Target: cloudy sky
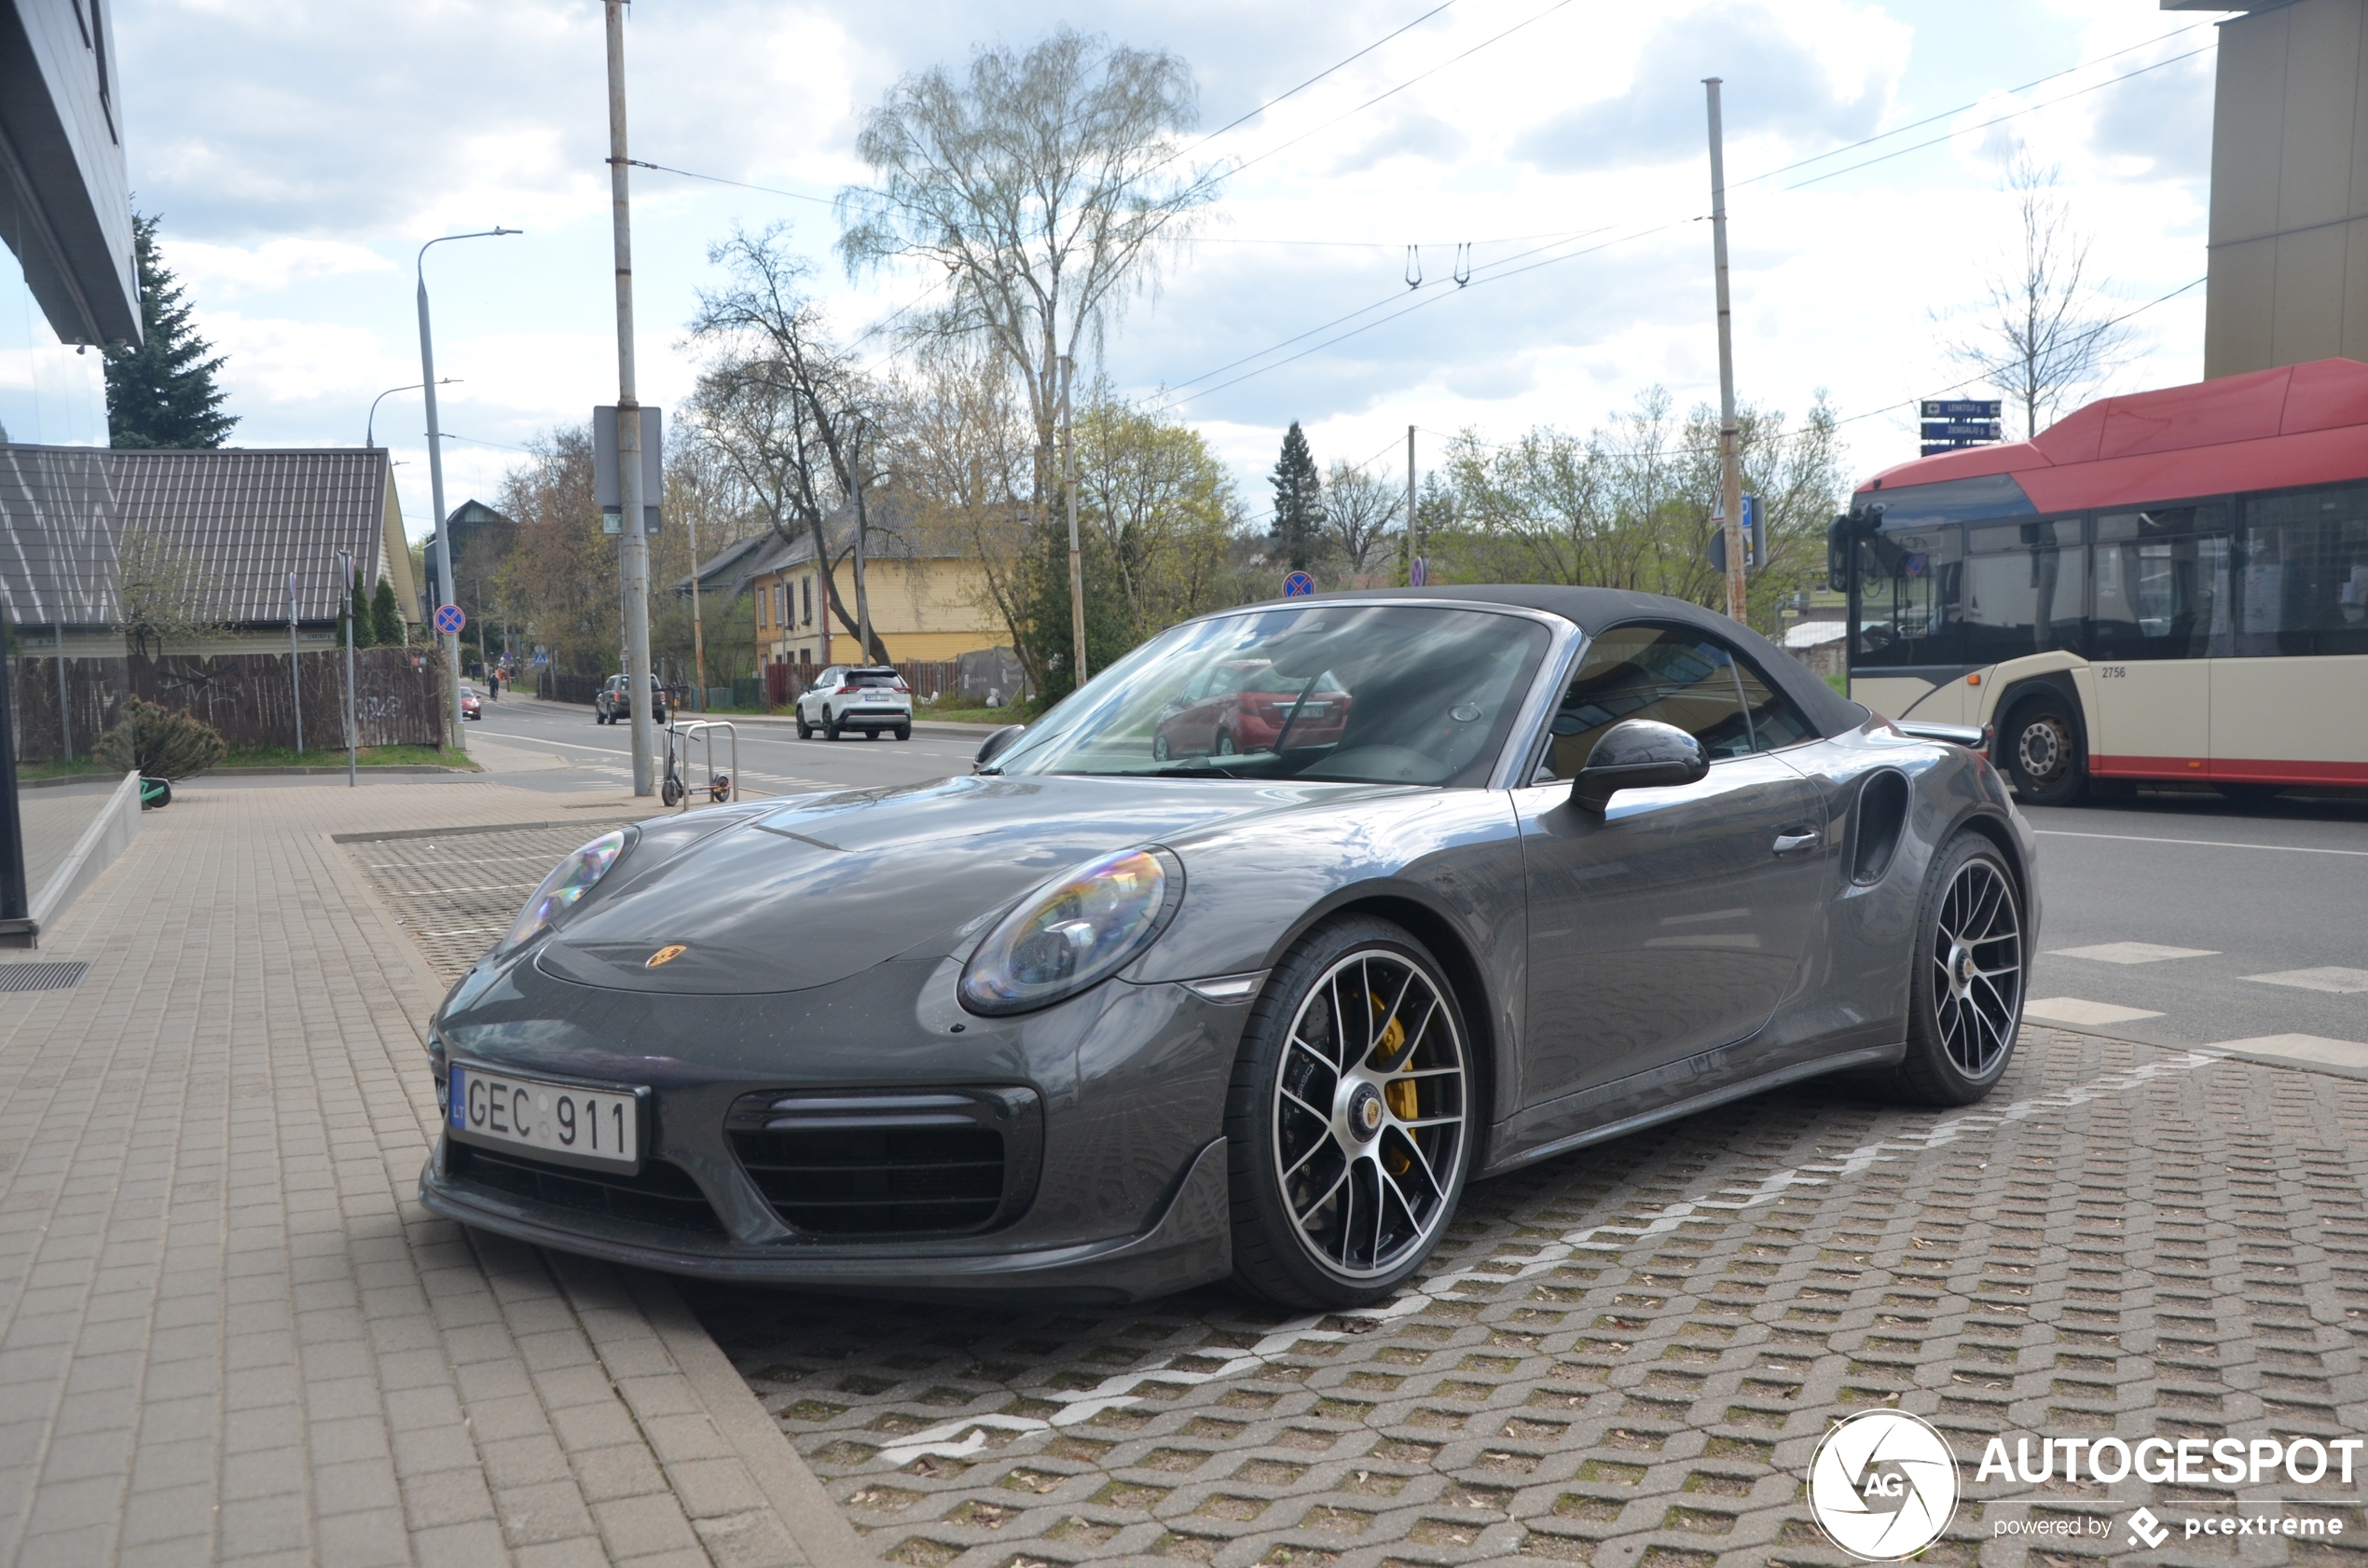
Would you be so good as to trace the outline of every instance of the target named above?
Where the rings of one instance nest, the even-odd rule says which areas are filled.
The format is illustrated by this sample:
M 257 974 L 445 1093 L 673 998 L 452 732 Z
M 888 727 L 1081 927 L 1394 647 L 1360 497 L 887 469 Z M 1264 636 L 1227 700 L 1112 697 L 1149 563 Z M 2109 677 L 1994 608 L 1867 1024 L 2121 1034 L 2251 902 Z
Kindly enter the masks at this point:
M 1585 431 L 1661 385 L 1684 406 L 1717 396 L 1701 76 L 1724 76 L 1738 383 L 1742 397 L 1797 414 L 1821 390 L 1846 419 L 1854 475 L 1915 455 L 1911 400 L 1963 379 L 1942 347 L 2013 239 L 2000 164 L 2019 142 L 2050 165 L 2086 230 L 2101 297 L 2133 309 L 2202 278 L 2215 13 L 2162 12 L 2154 0 L 1768 0 L 1639 6 L 1604 0 L 1454 0 L 1411 28 L 1439 0 L 1353 0 L 1327 7 L 1109 0 L 1087 12 L 998 0 L 634 0 L 626 42 L 634 157 L 795 196 L 636 171 L 634 215 L 641 398 L 671 406 L 696 374 L 681 330 L 711 272 L 706 248 L 735 226 L 791 222 L 835 325 L 851 337 L 923 294 L 928 277 L 892 271 L 854 285 L 831 258 L 833 193 L 867 174 L 853 150 L 860 117 L 903 75 L 1070 22 L 1184 57 L 1198 78 L 1203 128 L 1221 127 L 1400 28 L 1403 34 L 1193 151 L 1198 162 L 1238 161 L 1201 240 L 1167 259 L 1158 290 L 1132 301 L 1108 349 L 1113 383 L 1198 424 L 1239 472 L 1255 509 L 1285 425 L 1302 420 L 1319 460 L 1400 465 L 1409 423 L 1427 456 L 1465 427 L 1499 441 L 1536 424 Z M 445 400 L 447 504 L 491 492 L 528 439 L 615 397 L 601 10 L 592 0 L 425 0 L 404 7 L 291 0 L 121 0 L 115 12 L 137 205 L 162 216 L 168 254 L 221 351 L 241 445 L 357 445 L 374 395 L 419 378 L 413 259 L 423 240 L 503 224 L 525 235 L 437 246 L 427 260 Z M 2107 390 L 2171 384 L 2200 375 L 2204 291 L 2197 286 L 2133 318 L 2136 339 Z M 431 515 L 419 394 L 389 396 L 378 412 L 416 533 Z

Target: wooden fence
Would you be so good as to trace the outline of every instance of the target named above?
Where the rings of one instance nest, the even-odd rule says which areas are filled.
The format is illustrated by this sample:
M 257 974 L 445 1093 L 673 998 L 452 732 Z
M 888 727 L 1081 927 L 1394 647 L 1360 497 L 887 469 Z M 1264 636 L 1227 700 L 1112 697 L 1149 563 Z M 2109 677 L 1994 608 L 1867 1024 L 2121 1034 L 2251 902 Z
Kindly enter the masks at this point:
M 287 654 L 240 653 L 225 655 L 66 659 L 66 709 L 74 755 L 86 757 L 98 736 L 117 720 L 127 695 L 192 714 L 214 727 L 233 750 L 295 747 L 296 712 Z M 373 648 L 354 653 L 358 745 L 441 744 L 444 677 L 433 654 L 399 648 Z M 32 764 L 58 759 L 69 736 L 59 723 L 59 661 L 36 656 L 13 659 L 10 674 L 19 759 Z M 304 740 L 314 750 L 344 746 L 345 680 L 343 653 L 324 650 L 299 655 Z

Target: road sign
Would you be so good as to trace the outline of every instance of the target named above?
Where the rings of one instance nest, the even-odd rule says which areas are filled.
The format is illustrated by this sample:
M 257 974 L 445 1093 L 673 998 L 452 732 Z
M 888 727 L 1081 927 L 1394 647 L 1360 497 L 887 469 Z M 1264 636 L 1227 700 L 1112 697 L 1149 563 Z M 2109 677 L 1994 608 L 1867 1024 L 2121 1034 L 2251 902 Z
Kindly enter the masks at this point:
M 462 631 L 466 623 L 464 613 L 458 605 L 447 603 L 438 607 L 434 613 L 433 621 L 435 630 L 443 635 L 457 636 Z
M 599 406 L 594 411 L 596 502 L 603 511 L 603 532 L 613 535 L 622 533 L 621 478 L 617 471 L 616 406 Z M 644 532 L 654 536 L 659 532 L 660 504 L 663 489 L 663 421 L 659 407 L 646 405 L 640 407 L 640 438 Z
M 1759 498 L 1747 494 L 1742 497 L 1742 513 L 1746 571 L 1756 571 L 1766 564 L 1765 521 L 1761 512 Z M 1714 510 L 1712 518 L 1709 549 L 1713 570 L 1725 573 L 1727 558 L 1723 510 Z
M 2003 426 L 1995 420 L 1924 420 L 1921 428 L 1921 438 L 1928 441 L 1948 440 L 1987 442 L 2000 440 Z
M 1921 404 L 1921 417 L 1925 420 L 1995 420 L 2003 415 L 2002 400 L 1925 400 Z
M 1286 577 L 1284 584 L 1285 597 L 1303 597 L 1312 596 L 1315 590 L 1315 585 L 1312 576 L 1304 571 L 1294 571 Z
M 1410 584 L 1411 587 L 1420 588 L 1426 585 L 1427 570 L 1426 557 L 1416 557 L 1411 559 L 1410 570 Z

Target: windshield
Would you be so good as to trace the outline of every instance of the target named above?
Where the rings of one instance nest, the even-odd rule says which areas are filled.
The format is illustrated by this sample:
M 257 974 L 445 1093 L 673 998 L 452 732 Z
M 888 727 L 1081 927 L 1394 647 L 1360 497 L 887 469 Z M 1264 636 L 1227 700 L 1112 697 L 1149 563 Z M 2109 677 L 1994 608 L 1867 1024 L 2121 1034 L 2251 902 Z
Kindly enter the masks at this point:
M 1227 616 L 1181 626 L 1128 655 L 1065 702 L 996 762 L 999 772 L 1315 779 L 1439 785 L 1482 783 L 1548 645 L 1546 628 L 1524 617 L 1467 609 L 1329 603 Z

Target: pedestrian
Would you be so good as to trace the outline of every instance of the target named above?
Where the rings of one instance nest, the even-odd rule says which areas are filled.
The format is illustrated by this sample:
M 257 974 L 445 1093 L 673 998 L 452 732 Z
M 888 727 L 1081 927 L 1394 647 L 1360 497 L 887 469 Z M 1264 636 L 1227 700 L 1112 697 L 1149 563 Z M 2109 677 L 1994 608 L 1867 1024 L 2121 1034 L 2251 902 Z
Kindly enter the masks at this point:
M 499 666 L 489 667 L 488 675 L 489 700 L 498 701 L 501 682 L 501 673 Z

